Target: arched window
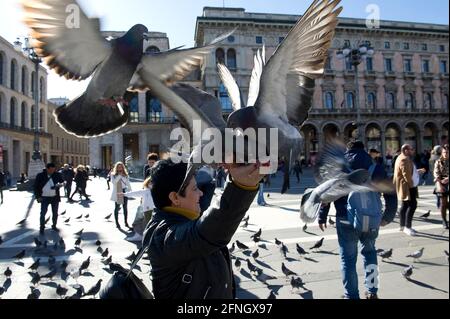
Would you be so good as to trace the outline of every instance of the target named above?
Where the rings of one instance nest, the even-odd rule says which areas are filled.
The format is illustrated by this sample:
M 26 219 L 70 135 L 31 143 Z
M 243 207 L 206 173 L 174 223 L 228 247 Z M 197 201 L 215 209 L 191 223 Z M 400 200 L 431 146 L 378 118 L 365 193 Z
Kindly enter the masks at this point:
M 387 96 L 387 108 L 390 109 L 395 109 L 396 107 L 396 105 L 395 100 L 396 102 L 395 95 L 392 93 L 388 93 Z
M 236 59 L 236 51 L 233 49 L 229 49 L 227 52 L 227 65 L 229 69 L 235 69 L 237 68 Z
M 4 64 L 6 61 L 6 60 L 3 55 L 4 54 L 0 52 L 0 85 L 4 85 L 4 78 L 7 76 L 4 73 Z
M 218 48 L 216 51 L 216 64 L 219 63 L 220 63 L 224 64 L 225 62 L 225 54 L 223 49 L 222 48 Z
M 334 109 L 334 98 L 333 93 L 329 92 L 328 91 L 325 95 L 325 107 L 330 110 Z
M 43 129 L 44 131 L 45 129 L 45 113 L 43 109 L 41 109 L 39 113 L 39 119 L 40 123 L 39 127 Z
M 154 46 L 149 46 L 146 50 L 147 53 L 159 53 L 160 51 L 160 49 L 158 47 Z
M 353 109 L 354 107 L 355 109 L 355 95 L 351 92 L 347 92 L 346 97 L 346 102 L 347 108 Z
M 407 93 L 406 96 L 405 100 L 406 108 L 409 109 L 413 109 L 415 108 L 414 97 L 413 93 Z
M 232 105 L 226 89 L 224 85 L 221 83 L 219 87 L 219 98 L 222 105 L 222 108 L 224 112 L 232 112 Z
M 23 102 L 21 106 L 21 127 L 26 127 L 26 111 L 27 107 L 25 102 Z
M 44 98 L 44 79 L 45 78 L 41 77 L 39 83 L 39 96 L 40 102 L 42 102 L 43 103 L 45 99 Z
M 14 60 L 12 60 L 11 63 L 11 72 L 10 83 L 10 87 L 12 90 L 16 90 L 16 80 L 17 66 L 17 62 Z
M 36 73 L 33 71 L 31 75 L 31 87 L 30 85 L 31 89 L 32 96 L 33 98 L 35 97 L 36 87 L 36 82 L 35 84 L 36 78 Z
M 372 92 L 370 92 L 367 97 L 367 107 L 370 109 L 376 109 L 377 105 L 376 104 L 376 97 L 374 93 Z
M 16 102 L 14 98 L 11 98 L 10 103 L 10 125 L 16 125 Z
M 27 93 L 27 70 L 25 66 L 22 67 L 21 82 L 21 91 L 25 96 Z
M 431 93 L 425 93 L 424 98 L 424 108 L 427 109 L 433 109 L 433 98 Z
M 35 108 L 34 104 L 31 108 L 31 126 L 30 124 L 31 128 L 33 128 L 34 129 L 36 125 L 35 120 Z

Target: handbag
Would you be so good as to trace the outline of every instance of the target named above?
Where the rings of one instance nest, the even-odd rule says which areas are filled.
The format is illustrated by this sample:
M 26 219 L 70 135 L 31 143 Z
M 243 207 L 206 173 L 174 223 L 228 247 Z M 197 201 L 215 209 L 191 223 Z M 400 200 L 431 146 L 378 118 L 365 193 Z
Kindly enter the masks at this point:
M 153 295 L 144 284 L 133 272 L 133 270 L 142 258 L 145 252 L 147 252 L 150 243 L 153 236 L 153 232 L 149 242 L 146 240 L 150 234 L 147 232 L 144 238 L 142 247 L 140 249 L 136 257 L 132 263 L 129 270 L 125 269 L 121 265 L 112 263 L 110 265 L 111 270 L 115 271 L 112 277 L 100 292 L 100 299 L 154 299 Z

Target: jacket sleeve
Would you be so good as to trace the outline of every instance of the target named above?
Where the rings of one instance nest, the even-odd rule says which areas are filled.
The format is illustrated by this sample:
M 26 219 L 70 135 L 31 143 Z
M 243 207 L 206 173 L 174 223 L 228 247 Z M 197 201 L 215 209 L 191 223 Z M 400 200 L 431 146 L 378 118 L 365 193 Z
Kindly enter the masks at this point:
M 42 178 L 40 173 L 39 175 L 37 175 L 34 185 L 34 194 L 35 198 L 39 198 L 42 197 L 42 191 L 41 182 Z
M 407 160 L 406 158 L 401 160 L 399 167 L 401 173 L 404 181 L 407 183 L 409 188 L 413 188 L 414 187 L 414 183 L 412 177 L 412 171 L 410 172 L 407 171 L 407 164 L 408 158 Z
M 129 197 L 141 197 L 145 196 L 145 193 L 149 190 L 137 190 L 139 191 L 134 191 L 125 193 L 124 196 Z
M 220 199 L 215 202 L 207 209 L 199 219 L 187 223 L 172 225 L 165 234 L 163 251 L 160 257 L 161 262 L 169 264 L 187 262 L 194 259 L 203 257 L 208 255 L 227 245 L 230 241 L 254 199 L 258 190 L 244 190 L 230 182 L 225 189 Z

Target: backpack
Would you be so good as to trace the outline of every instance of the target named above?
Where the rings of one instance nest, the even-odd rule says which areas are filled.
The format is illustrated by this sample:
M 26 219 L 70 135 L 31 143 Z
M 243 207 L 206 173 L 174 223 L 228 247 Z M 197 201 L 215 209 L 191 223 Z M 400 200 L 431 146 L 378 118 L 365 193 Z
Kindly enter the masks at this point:
M 364 233 L 379 228 L 382 218 L 382 205 L 380 192 L 351 192 L 348 197 L 347 206 L 347 218 L 351 225 L 357 230 Z M 369 176 L 372 177 L 376 166 L 374 163 L 369 169 Z

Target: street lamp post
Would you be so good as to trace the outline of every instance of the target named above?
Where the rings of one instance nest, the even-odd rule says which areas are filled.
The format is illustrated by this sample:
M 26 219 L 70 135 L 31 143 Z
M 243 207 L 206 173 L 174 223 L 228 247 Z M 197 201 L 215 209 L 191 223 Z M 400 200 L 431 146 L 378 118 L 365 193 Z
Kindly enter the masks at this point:
M 355 106 L 357 114 L 356 127 L 357 125 L 357 139 L 358 139 L 364 142 L 365 137 L 363 136 L 365 135 L 362 129 L 363 124 L 361 120 L 361 111 L 359 105 L 359 90 L 358 67 L 359 65 L 365 58 L 370 57 L 374 54 L 374 49 L 366 44 L 362 44 L 357 48 L 353 48 L 346 46 L 337 52 L 337 57 L 350 63 L 355 69 L 355 91 L 356 95 L 355 100 Z
M 34 49 L 30 44 L 30 40 L 28 37 L 24 37 L 24 45 L 20 42 L 19 38 L 14 42 L 14 46 L 18 52 L 22 52 L 28 56 L 28 57 L 33 63 L 35 67 L 35 77 L 32 85 L 34 88 L 34 102 L 35 106 L 34 111 L 34 134 L 33 151 L 32 162 L 30 162 L 28 170 L 28 177 L 31 181 L 35 178 L 38 173 L 40 173 L 45 165 L 42 160 L 40 149 L 40 138 L 39 121 L 40 109 L 39 105 L 40 101 L 39 90 L 39 70 L 40 64 L 42 60 L 37 54 Z

